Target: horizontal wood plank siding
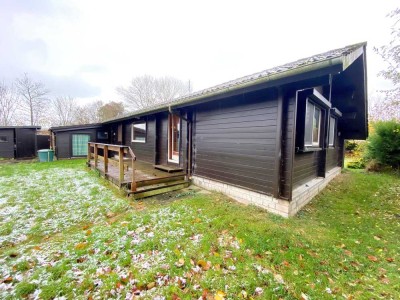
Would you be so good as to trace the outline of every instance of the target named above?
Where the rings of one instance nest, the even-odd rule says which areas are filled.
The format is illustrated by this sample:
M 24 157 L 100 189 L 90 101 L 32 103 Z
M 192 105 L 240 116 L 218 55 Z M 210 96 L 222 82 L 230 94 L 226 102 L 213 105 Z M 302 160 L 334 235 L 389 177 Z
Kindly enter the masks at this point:
M 314 178 L 318 177 L 318 170 L 321 159 L 322 151 L 311 151 L 313 152 L 300 153 L 296 153 L 294 158 L 293 179 L 293 189 L 301 185 Z
M 155 163 L 154 159 L 155 155 L 155 143 L 156 125 L 155 116 L 151 115 L 142 121 L 146 121 L 146 142 L 144 143 L 132 142 L 131 137 L 131 127 L 134 122 L 139 122 L 139 120 L 126 123 L 124 127 L 124 144 L 130 146 L 137 158 L 139 160 L 151 163 Z
M 0 142 L 0 158 L 14 158 L 14 129 L 1 129 L 0 132 L 0 136 L 2 136 L 6 138 L 7 142 Z
M 196 108 L 194 135 L 194 175 L 202 176 L 236 185 L 265 193 L 272 194 L 274 190 L 275 166 L 277 112 L 277 95 L 270 90 L 231 98 L 226 100 L 201 105 Z

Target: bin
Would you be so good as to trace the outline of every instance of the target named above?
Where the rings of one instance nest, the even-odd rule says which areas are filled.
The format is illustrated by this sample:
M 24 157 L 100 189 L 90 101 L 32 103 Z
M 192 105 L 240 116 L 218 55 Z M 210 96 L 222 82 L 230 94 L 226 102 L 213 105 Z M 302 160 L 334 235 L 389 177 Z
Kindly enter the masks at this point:
M 53 161 L 54 155 L 54 150 L 50 149 L 43 149 L 38 151 L 38 157 L 40 162 L 49 162 Z

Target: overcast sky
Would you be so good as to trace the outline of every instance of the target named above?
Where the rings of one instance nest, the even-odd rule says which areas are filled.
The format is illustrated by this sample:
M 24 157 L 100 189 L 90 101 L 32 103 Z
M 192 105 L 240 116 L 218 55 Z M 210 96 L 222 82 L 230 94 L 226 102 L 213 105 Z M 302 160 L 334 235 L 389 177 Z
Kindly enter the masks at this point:
M 8 82 L 26 72 L 33 78 L 42 80 L 50 90 L 52 97 L 69 95 L 85 103 L 91 100 L 115 101 L 120 99 L 114 90 L 118 86 L 128 84 L 131 78 L 145 74 L 157 76 L 169 75 L 193 83 L 195 90 L 206 88 L 220 83 L 318 53 L 360 42 L 367 41 L 368 76 L 370 93 L 389 86 L 384 80 L 375 76 L 385 65 L 373 52 L 373 46 L 385 45 L 390 39 L 390 27 L 394 21 L 385 16 L 398 5 L 398 1 L 361 1 L 343 0 L 327 1 L 288 0 L 270 1 L 189 1 L 140 1 L 32 0 L 0 0 L 0 79 Z

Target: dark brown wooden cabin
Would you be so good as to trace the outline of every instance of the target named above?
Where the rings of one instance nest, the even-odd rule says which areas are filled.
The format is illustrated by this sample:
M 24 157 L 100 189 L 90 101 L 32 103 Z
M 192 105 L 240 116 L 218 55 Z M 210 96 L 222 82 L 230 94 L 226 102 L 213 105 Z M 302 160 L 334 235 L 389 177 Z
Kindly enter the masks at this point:
M 102 123 L 102 129 L 109 132 L 109 143 L 129 147 L 139 161 L 146 162 L 160 169 L 182 170 L 193 183 L 208 189 L 220 191 L 242 202 L 256 205 L 283 216 L 294 215 L 333 178 L 340 173 L 343 162 L 343 147 L 345 139 L 365 139 L 368 134 L 366 70 L 366 42 L 330 51 L 244 77 L 207 89 L 192 94 L 169 103 L 135 112 L 127 116 Z
M 37 146 L 37 139 L 36 132 L 42 127 L 36 126 L 2 126 L 0 129 L 0 158 L 15 159 L 32 158 L 36 156 Z

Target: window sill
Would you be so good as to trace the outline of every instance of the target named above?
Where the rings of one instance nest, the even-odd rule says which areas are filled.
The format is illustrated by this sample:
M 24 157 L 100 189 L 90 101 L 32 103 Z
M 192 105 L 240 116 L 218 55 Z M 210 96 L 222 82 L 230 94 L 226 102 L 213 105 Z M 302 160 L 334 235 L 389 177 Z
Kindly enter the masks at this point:
M 319 147 L 307 147 L 303 149 L 298 149 L 298 151 L 296 152 L 301 153 L 305 153 L 309 152 L 322 151 L 323 149 Z

